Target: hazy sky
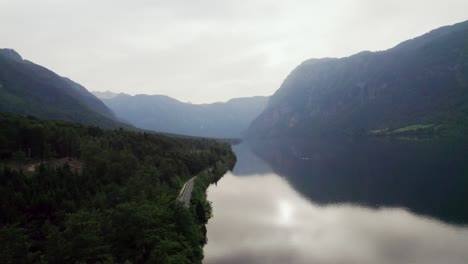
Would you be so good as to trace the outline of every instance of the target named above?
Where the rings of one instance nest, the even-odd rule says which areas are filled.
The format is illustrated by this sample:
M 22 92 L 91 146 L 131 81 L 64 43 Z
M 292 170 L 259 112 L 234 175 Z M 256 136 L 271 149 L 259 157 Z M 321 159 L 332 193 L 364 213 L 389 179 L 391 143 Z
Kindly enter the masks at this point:
M 136 0 L 0 0 L 0 25 L 1 47 L 15 49 L 25 58 L 49 68 L 82 84 L 90 90 L 169 95 L 183 101 L 200 102 L 222 101 L 235 97 L 272 94 L 280 85 L 290 71 L 302 61 L 310 58 L 347 56 L 363 50 L 380 50 L 389 48 L 404 40 L 417 36 L 435 28 L 468 19 L 468 0 L 462 0 L 301 0 L 192 0 L 180 1 Z

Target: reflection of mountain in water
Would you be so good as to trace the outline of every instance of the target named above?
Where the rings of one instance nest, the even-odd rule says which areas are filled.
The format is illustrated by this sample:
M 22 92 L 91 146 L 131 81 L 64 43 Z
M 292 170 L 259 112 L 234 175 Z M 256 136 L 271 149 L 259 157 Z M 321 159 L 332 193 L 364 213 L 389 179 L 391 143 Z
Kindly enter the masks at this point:
M 459 142 L 417 142 L 370 139 L 357 141 L 346 140 L 306 141 L 294 140 L 278 142 L 254 142 L 250 144 L 253 152 L 269 163 L 274 172 L 286 178 L 294 188 L 315 202 L 324 204 L 335 203 L 355 203 L 370 206 L 390 206 L 405 207 L 417 213 L 428 215 L 451 222 L 468 223 L 468 215 L 468 144 Z M 240 162 L 237 167 L 238 174 L 251 173 L 255 172 L 255 164 Z M 245 151 L 237 155 L 242 160 L 244 155 L 249 159 Z
M 264 160 L 260 158 L 255 154 L 252 151 L 248 145 L 244 144 L 240 144 L 233 147 L 237 157 L 236 165 L 234 168 L 232 173 L 237 176 L 243 176 L 257 174 L 261 174 L 272 173 L 273 170 L 268 163 Z

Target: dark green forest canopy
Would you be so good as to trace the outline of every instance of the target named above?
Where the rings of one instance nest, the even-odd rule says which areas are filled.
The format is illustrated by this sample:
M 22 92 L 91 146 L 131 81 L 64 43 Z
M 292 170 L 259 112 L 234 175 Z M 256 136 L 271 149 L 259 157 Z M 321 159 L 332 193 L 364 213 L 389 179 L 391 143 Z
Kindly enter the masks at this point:
M 0 263 L 123 263 L 127 261 L 131 263 L 200 263 L 203 256 L 202 246 L 207 241 L 203 233 L 206 220 L 205 210 L 195 210 L 208 205 L 204 199 L 197 199 L 189 210 L 183 208 L 176 198 L 183 183 L 191 177 L 211 167 L 221 176 L 227 168 L 218 171 L 219 164 L 232 163 L 235 158 L 228 144 L 206 139 L 174 138 L 158 134 L 120 130 L 107 130 L 61 121 L 45 121 L 34 118 L 0 113 L 0 238 Z M 73 160 L 79 164 L 76 168 L 65 162 L 56 164 L 56 160 Z

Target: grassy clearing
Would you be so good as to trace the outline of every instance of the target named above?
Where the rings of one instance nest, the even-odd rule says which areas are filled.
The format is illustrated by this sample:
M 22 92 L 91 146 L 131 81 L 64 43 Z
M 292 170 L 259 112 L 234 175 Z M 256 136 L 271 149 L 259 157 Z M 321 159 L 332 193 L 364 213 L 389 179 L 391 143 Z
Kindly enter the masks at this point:
M 383 128 L 385 129 L 380 129 L 370 130 L 369 133 L 371 135 L 380 135 L 385 134 L 390 130 L 387 128 Z
M 436 125 L 432 124 L 415 124 L 413 125 L 412 125 L 400 128 L 389 132 L 391 134 L 395 134 L 409 132 L 415 131 L 424 130 L 431 128 L 432 128 Z
M 386 128 L 376 129 L 368 131 L 368 135 L 375 136 L 391 136 L 410 135 L 408 134 L 415 135 L 431 133 L 438 129 L 441 126 L 437 126 L 434 124 L 414 124 L 412 125 L 394 129 Z

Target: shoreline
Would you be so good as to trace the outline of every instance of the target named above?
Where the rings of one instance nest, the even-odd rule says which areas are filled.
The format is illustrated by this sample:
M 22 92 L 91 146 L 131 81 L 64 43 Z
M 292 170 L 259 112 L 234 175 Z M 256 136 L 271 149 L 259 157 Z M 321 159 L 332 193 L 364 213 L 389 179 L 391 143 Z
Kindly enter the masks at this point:
M 231 148 L 230 152 L 224 156 L 221 160 L 216 163 L 212 170 L 205 171 L 198 175 L 195 180 L 192 193 L 192 197 L 190 201 L 190 206 L 189 208 L 192 218 L 199 228 L 198 232 L 200 239 L 200 245 L 202 249 L 207 244 L 207 230 L 206 226 L 209 220 L 213 215 L 211 202 L 207 200 L 207 190 L 210 185 L 219 181 L 228 171 L 233 169 L 237 161 L 237 158 Z M 199 263 L 202 263 L 202 258 Z

